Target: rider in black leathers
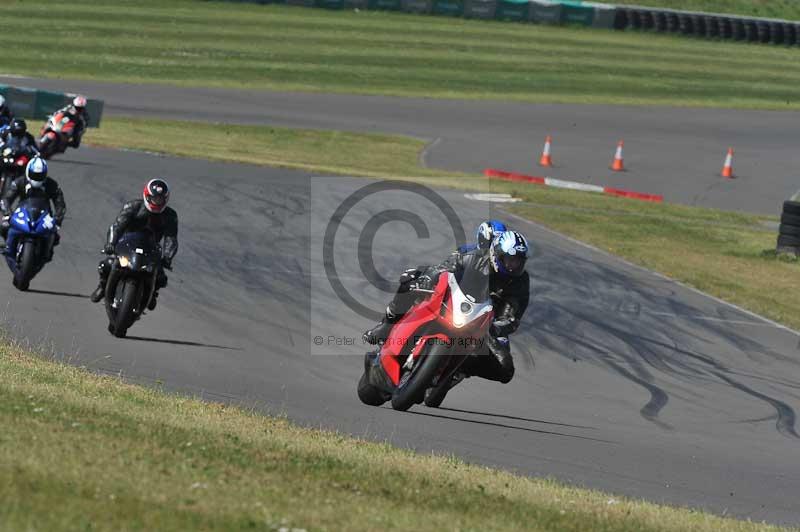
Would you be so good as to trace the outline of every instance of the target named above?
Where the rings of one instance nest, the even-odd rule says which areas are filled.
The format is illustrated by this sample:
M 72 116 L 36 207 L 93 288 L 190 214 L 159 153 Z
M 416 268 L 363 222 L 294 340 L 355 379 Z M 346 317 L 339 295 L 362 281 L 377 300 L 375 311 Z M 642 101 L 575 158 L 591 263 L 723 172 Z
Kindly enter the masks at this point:
M 437 282 L 439 273 L 446 271 L 454 273 L 458 279 L 465 268 L 489 268 L 489 287 L 495 315 L 487 340 L 479 349 L 476 356 L 468 357 L 459 370 L 466 376 L 477 376 L 504 383 L 510 382 L 515 372 L 507 336 L 516 331 L 529 302 L 530 280 L 524 268 L 528 253 L 528 244 L 524 237 L 516 231 L 509 231 L 498 236 L 488 251 L 480 248 L 465 252 L 457 251 L 438 266 L 429 266 L 408 270 L 400 277 L 400 285 L 394 298 L 387 308 L 382 322 L 364 334 L 364 341 L 371 344 L 380 344 L 386 341 L 391 329 L 414 304 L 418 296 L 413 289 L 431 289 Z M 386 380 L 374 354 L 369 353 L 365 361 L 365 369 L 369 382 L 380 388 L 386 388 Z M 512 268 L 507 260 L 510 248 L 516 258 Z
M 14 118 L 7 128 L 0 133 L 0 152 L 5 160 L 4 152 L 8 149 L 12 150 L 10 160 L 15 159 L 21 155 L 27 155 L 29 160 L 39 154 L 37 147 L 35 138 L 27 131 L 27 126 L 25 120 L 20 118 Z M 4 163 L 0 169 L 2 181 L 2 188 L 0 188 L 0 198 L 10 186 L 11 177 L 15 178 L 19 176 L 12 172 L 8 175 L 11 168 Z
M 16 149 L 20 149 L 28 154 L 32 157 L 38 154 L 36 140 L 27 130 L 27 125 L 24 119 L 16 118 L 11 121 L 8 128 L 3 131 L 0 135 L 0 150 L 6 147 L 10 147 Z
M 0 222 L 0 235 L 6 240 L 9 229 L 9 219 L 15 200 L 22 202 L 29 198 L 41 197 L 46 198 L 52 203 L 52 215 L 58 228 L 62 225 L 66 210 L 66 205 L 63 193 L 56 181 L 47 175 L 47 163 L 39 157 L 34 157 L 27 165 L 25 175 L 11 182 L 0 201 L 0 214 L 2 214 L 2 222 Z M 56 231 L 54 245 L 58 245 L 61 236 Z M 52 248 L 50 254 L 47 260 L 52 259 Z
M 105 288 L 113 263 L 116 244 L 121 236 L 128 232 L 137 232 L 148 230 L 152 232 L 157 242 L 163 241 L 161 262 L 156 282 L 156 291 L 148 307 L 151 311 L 155 309 L 159 289 L 167 286 L 167 277 L 163 269 L 171 270 L 172 261 L 178 250 L 178 217 L 176 211 L 166 205 L 169 197 L 169 187 L 163 179 L 152 179 L 145 186 L 142 198 L 125 203 L 115 222 L 108 228 L 106 243 L 103 251 L 108 257 L 99 263 L 98 270 L 100 279 L 99 284 L 90 297 L 93 302 L 99 302 L 105 296 Z

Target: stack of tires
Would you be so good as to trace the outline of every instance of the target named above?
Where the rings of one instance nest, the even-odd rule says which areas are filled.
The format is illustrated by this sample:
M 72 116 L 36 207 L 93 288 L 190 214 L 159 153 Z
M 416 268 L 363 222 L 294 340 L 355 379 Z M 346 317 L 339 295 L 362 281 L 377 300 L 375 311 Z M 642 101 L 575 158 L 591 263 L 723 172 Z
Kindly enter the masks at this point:
M 780 253 L 792 253 L 796 255 L 800 255 L 800 201 L 786 200 L 783 205 L 783 209 L 777 242 L 777 251 Z

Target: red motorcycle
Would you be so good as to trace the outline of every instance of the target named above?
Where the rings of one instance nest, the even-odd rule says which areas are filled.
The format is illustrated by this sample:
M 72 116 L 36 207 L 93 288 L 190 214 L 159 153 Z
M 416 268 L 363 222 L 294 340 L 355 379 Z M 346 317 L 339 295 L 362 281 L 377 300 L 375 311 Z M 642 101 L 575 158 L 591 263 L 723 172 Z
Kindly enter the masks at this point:
M 424 401 L 427 406 L 438 406 L 451 386 L 451 380 L 467 357 L 476 351 L 485 340 L 494 316 L 493 306 L 489 293 L 489 271 L 466 268 L 459 281 L 453 273 L 442 272 L 433 290 L 416 290 L 426 298 L 416 303 L 392 329 L 377 355 L 379 363 L 387 377 L 386 387 L 382 388 L 370 383 L 366 371 L 358 383 L 358 397 L 365 404 L 378 406 L 390 399 L 393 409 L 404 411 Z
M 0 169 L 0 197 L 5 194 L 6 187 L 15 179 L 22 176 L 30 159 L 30 154 L 24 150 L 16 149 L 11 146 L 4 146 L 0 155 L 2 158 Z
M 50 117 L 42 129 L 38 148 L 42 157 L 48 159 L 56 154 L 63 153 L 66 149 L 74 133 L 76 126 L 75 120 L 65 113 L 60 111 Z

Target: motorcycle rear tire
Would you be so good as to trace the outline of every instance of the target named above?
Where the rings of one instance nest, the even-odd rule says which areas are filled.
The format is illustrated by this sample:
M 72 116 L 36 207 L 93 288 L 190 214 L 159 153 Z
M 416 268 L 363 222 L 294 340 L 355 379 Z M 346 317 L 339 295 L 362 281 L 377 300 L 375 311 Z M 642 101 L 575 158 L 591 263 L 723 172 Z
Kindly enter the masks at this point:
M 123 280 L 122 296 L 120 306 L 116 312 L 113 335 L 118 338 L 125 338 L 128 328 L 132 325 L 135 320 L 135 316 L 134 307 L 139 303 L 138 298 L 138 286 L 136 282 L 131 280 Z
M 439 370 L 446 362 L 447 353 L 445 349 L 438 346 L 433 346 L 427 354 L 420 355 L 424 358 L 418 362 L 419 366 L 409 380 L 403 386 L 399 386 L 393 393 L 391 401 L 393 409 L 403 411 L 407 410 L 412 406 L 423 400 L 425 392 L 428 388 Z
M 24 242 L 14 279 L 14 284 L 17 289 L 21 291 L 27 291 L 31 281 L 35 273 L 36 265 L 36 247 L 34 242 Z

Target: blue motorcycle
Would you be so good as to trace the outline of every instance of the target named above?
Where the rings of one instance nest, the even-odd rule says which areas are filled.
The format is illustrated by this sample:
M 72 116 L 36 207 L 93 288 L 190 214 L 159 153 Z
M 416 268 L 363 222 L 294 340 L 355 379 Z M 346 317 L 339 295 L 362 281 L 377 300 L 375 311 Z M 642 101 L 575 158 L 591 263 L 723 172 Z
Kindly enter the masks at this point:
M 55 219 L 51 216 L 49 200 L 42 198 L 28 198 L 17 207 L 9 219 L 9 228 L 6 244 L 5 259 L 13 275 L 13 283 L 16 288 L 22 291 L 28 290 L 30 282 L 52 258 L 53 248 L 57 230 Z

